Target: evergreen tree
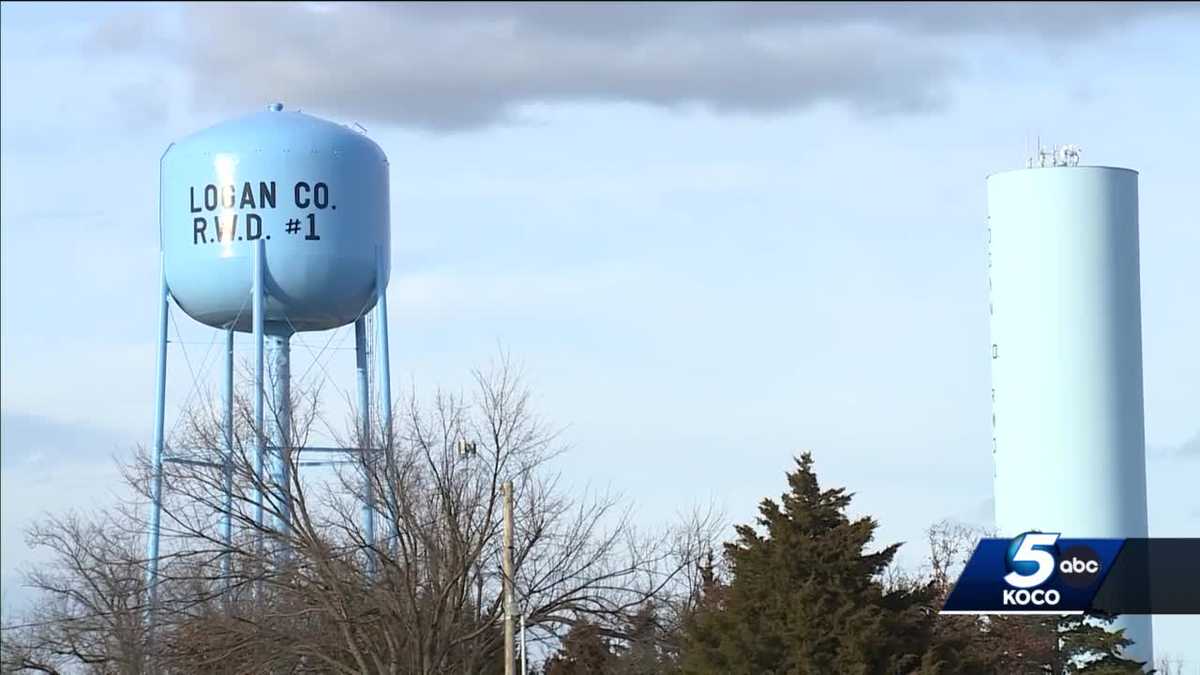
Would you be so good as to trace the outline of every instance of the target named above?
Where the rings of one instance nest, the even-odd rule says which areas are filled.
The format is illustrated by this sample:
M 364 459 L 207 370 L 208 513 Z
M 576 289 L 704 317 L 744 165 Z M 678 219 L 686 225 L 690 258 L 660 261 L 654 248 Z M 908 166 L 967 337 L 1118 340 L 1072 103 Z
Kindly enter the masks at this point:
M 652 600 L 640 605 L 637 612 L 631 617 L 625 632 L 627 636 L 624 647 L 617 660 L 619 672 L 623 675 L 668 675 L 679 672 L 674 656 L 669 647 L 671 637 L 660 623 L 657 608 Z
M 1120 652 L 1133 643 L 1119 630 L 1111 630 L 1112 619 L 1108 617 L 1071 615 L 1058 617 L 1042 617 L 1020 621 L 1018 617 L 1009 618 L 1016 628 L 1008 633 L 1017 632 L 1026 637 L 1025 642 L 1036 644 L 1041 648 L 1032 651 L 1022 659 L 1003 662 L 998 667 L 1014 670 L 1018 667 L 1024 672 L 1082 673 L 1110 675 L 1141 673 L 1143 663 L 1123 657 Z
M 1059 638 L 1058 657 L 1067 672 L 1112 675 L 1142 672 L 1144 663 L 1123 657 L 1120 652 L 1133 643 L 1125 637 L 1123 629 L 1115 630 L 1110 629 L 1113 618 L 1105 617 L 1073 615 L 1060 618 L 1057 627 Z
M 547 659 L 543 666 L 543 675 L 606 675 L 619 672 L 615 669 L 616 657 L 610 641 L 605 639 L 600 628 L 596 625 L 585 620 L 580 620 L 571 627 L 557 652 Z
M 1036 616 L 940 617 L 933 642 L 922 664 L 922 675 L 980 674 L 1015 675 L 1074 674 L 1119 675 L 1141 673 L 1141 663 L 1121 656 L 1120 651 L 1133 643 L 1120 632 L 1109 629 L 1110 618 L 1074 616 Z
M 732 576 L 727 585 L 713 581 L 686 626 L 682 670 L 693 674 L 744 673 L 749 675 L 825 673 L 868 674 L 910 673 L 919 669 L 933 630 L 932 591 L 928 586 L 887 591 L 878 578 L 893 559 L 899 543 L 868 553 L 877 524 L 871 517 L 850 520 L 845 512 L 853 496 L 842 489 L 821 490 L 812 468 L 813 460 L 807 452 L 797 459 L 797 469 L 787 475 L 790 489 L 778 503 L 767 498 L 760 504 L 759 530 L 747 525 L 737 526 L 737 541 L 725 545 L 725 557 Z
M 543 666 L 543 675 L 673 675 L 679 672 L 669 645 L 673 640 L 659 623 L 657 610 L 653 601 L 647 601 L 638 607 L 637 612 L 626 622 L 621 630 L 611 632 L 616 637 L 605 637 L 606 632 L 596 625 L 585 621 L 577 622 L 568 633 L 557 651 L 546 660 Z

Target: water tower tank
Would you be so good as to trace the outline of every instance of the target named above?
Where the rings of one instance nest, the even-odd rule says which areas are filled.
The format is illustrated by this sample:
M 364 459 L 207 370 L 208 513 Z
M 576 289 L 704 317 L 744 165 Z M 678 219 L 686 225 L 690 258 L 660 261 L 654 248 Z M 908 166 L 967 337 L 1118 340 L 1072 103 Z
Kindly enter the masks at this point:
M 194 134 L 172 145 L 162 158 L 160 182 L 160 239 L 167 283 L 176 303 L 195 320 L 211 326 L 251 331 L 250 309 L 254 242 L 262 238 L 265 252 L 265 320 L 268 331 L 307 331 L 328 329 L 351 323 L 375 304 L 377 280 L 387 283 L 390 233 L 387 159 L 381 149 L 364 135 L 346 127 L 273 104 L 265 111 L 228 121 Z

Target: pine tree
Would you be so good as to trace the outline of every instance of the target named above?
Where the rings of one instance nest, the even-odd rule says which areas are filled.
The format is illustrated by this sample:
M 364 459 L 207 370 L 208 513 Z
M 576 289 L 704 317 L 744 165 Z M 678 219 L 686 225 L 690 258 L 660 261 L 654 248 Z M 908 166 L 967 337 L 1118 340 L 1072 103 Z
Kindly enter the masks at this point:
M 617 672 L 614 668 L 616 661 L 616 656 L 609 640 L 605 639 L 601 630 L 598 626 L 585 620 L 580 620 L 571 627 L 557 652 L 543 663 L 543 674 L 548 675 L 604 675 Z
M 960 673 L 1009 675 L 1078 674 L 1116 675 L 1141 673 L 1141 663 L 1121 655 L 1120 651 L 1133 643 L 1120 632 L 1109 629 L 1110 618 L 1075 616 L 1036 616 L 940 617 L 933 644 L 927 653 L 921 672 L 925 675 L 947 675 Z
M 869 516 L 851 521 L 844 512 L 853 498 L 843 489 L 822 490 L 812 469 L 813 459 L 807 452 L 797 459 L 797 469 L 787 475 L 790 489 L 778 503 L 767 498 L 760 504 L 759 530 L 747 525 L 737 526 L 737 541 L 725 545 L 725 558 L 731 573 L 730 582 L 708 589 L 686 626 L 682 669 L 686 673 L 804 674 L 809 673 L 883 674 L 915 672 L 919 667 L 930 638 L 932 623 L 931 592 L 926 586 L 910 590 L 885 590 L 878 577 L 891 562 L 900 544 L 868 553 L 878 523 Z
M 1057 658 L 1055 663 L 1069 673 L 1084 673 L 1100 675 L 1116 675 L 1142 672 L 1143 663 L 1120 655 L 1122 650 L 1133 643 L 1125 637 L 1123 629 L 1111 630 L 1112 617 L 1074 615 L 1062 617 L 1056 622 L 1055 631 L 1058 636 Z
M 631 617 L 625 630 L 627 637 L 617 660 L 617 670 L 624 675 L 667 675 L 678 672 L 673 653 L 668 650 L 669 636 L 660 623 L 657 608 L 654 601 L 650 600 L 641 604 L 635 614 Z

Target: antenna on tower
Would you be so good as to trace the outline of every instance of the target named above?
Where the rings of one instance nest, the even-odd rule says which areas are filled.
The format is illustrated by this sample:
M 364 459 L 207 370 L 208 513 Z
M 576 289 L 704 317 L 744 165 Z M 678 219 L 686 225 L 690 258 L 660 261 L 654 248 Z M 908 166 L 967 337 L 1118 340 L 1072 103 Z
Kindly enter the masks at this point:
M 1037 140 L 1037 165 L 1042 168 L 1049 167 L 1073 167 L 1078 166 L 1082 150 L 1079 146 L 1073 144 L 1042 146 L 1039 134 Z M 1027 168 L 1033 168 L 1035 159 L 1031 156 L 1027 160 Z
M 1072 144 L 1068 144 L 1059 147 L 1056 154 L 1055 163 L 1056 166 L 1078 166 L 1081 149 L 1077 146 Z

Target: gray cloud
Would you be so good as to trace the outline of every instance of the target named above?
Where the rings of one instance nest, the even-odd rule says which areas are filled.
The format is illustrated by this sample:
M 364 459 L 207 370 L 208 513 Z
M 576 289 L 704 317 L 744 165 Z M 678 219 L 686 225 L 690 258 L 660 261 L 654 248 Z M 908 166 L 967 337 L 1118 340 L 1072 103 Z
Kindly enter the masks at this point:
M 31 549 L 23 537 L 27 528 L 48 513 L 62 513 L 70 510 L 87 511 L 112 504 L 120 497 L 127 497 L 115 458 L 132 458 L 132 441 L 117 433 L 87 425 L 59 421 L 4 409 L 0 411 L 0 508 L 4 512 L 0 524 L 0 585 L 4 589 L 0 601 L 0 612 L 22 611 L 35 596 L 32 590 L 24 586 L 20 570 L 45 558 L 45 552 Z
M 253 109 L 274 99 L 355 119 L 441 130 L 455 130 L 517 120 L 520 105 L 536 102 L 629 101 L 667 107 L 698 106 L 722 112 L 778 113 L 830 101 L 868 114 L 927 110 L 945 104 L 948 86 L 959 65 L 957 38 L 1001 34 L 1040 42 L 1082 40 L 1151 13 L 1196 10 L 1185 5 L 1012 3 L 967 5 L 830 4 L 506 4 L 494 3 L 370 4 L 195 4 L 187 5 L 180 26 L 149 28 L 146 21 L 122 16 L 98 27 L 90 49 L 125 51 L 166 46 L 192 79 L 194 104 L 209 110 Z
M 5 471 L 36 467 L 37 473 L 51 473 L 57 463 L 82 461 L 109 462 L 113 456 L 132 453 L 133 441 L 113 432 L 81 424 L 64 423 L 38 416 L 5 410 L 0 412 L 0 444 L 3 448 L 0 458 L 0 464 Z

